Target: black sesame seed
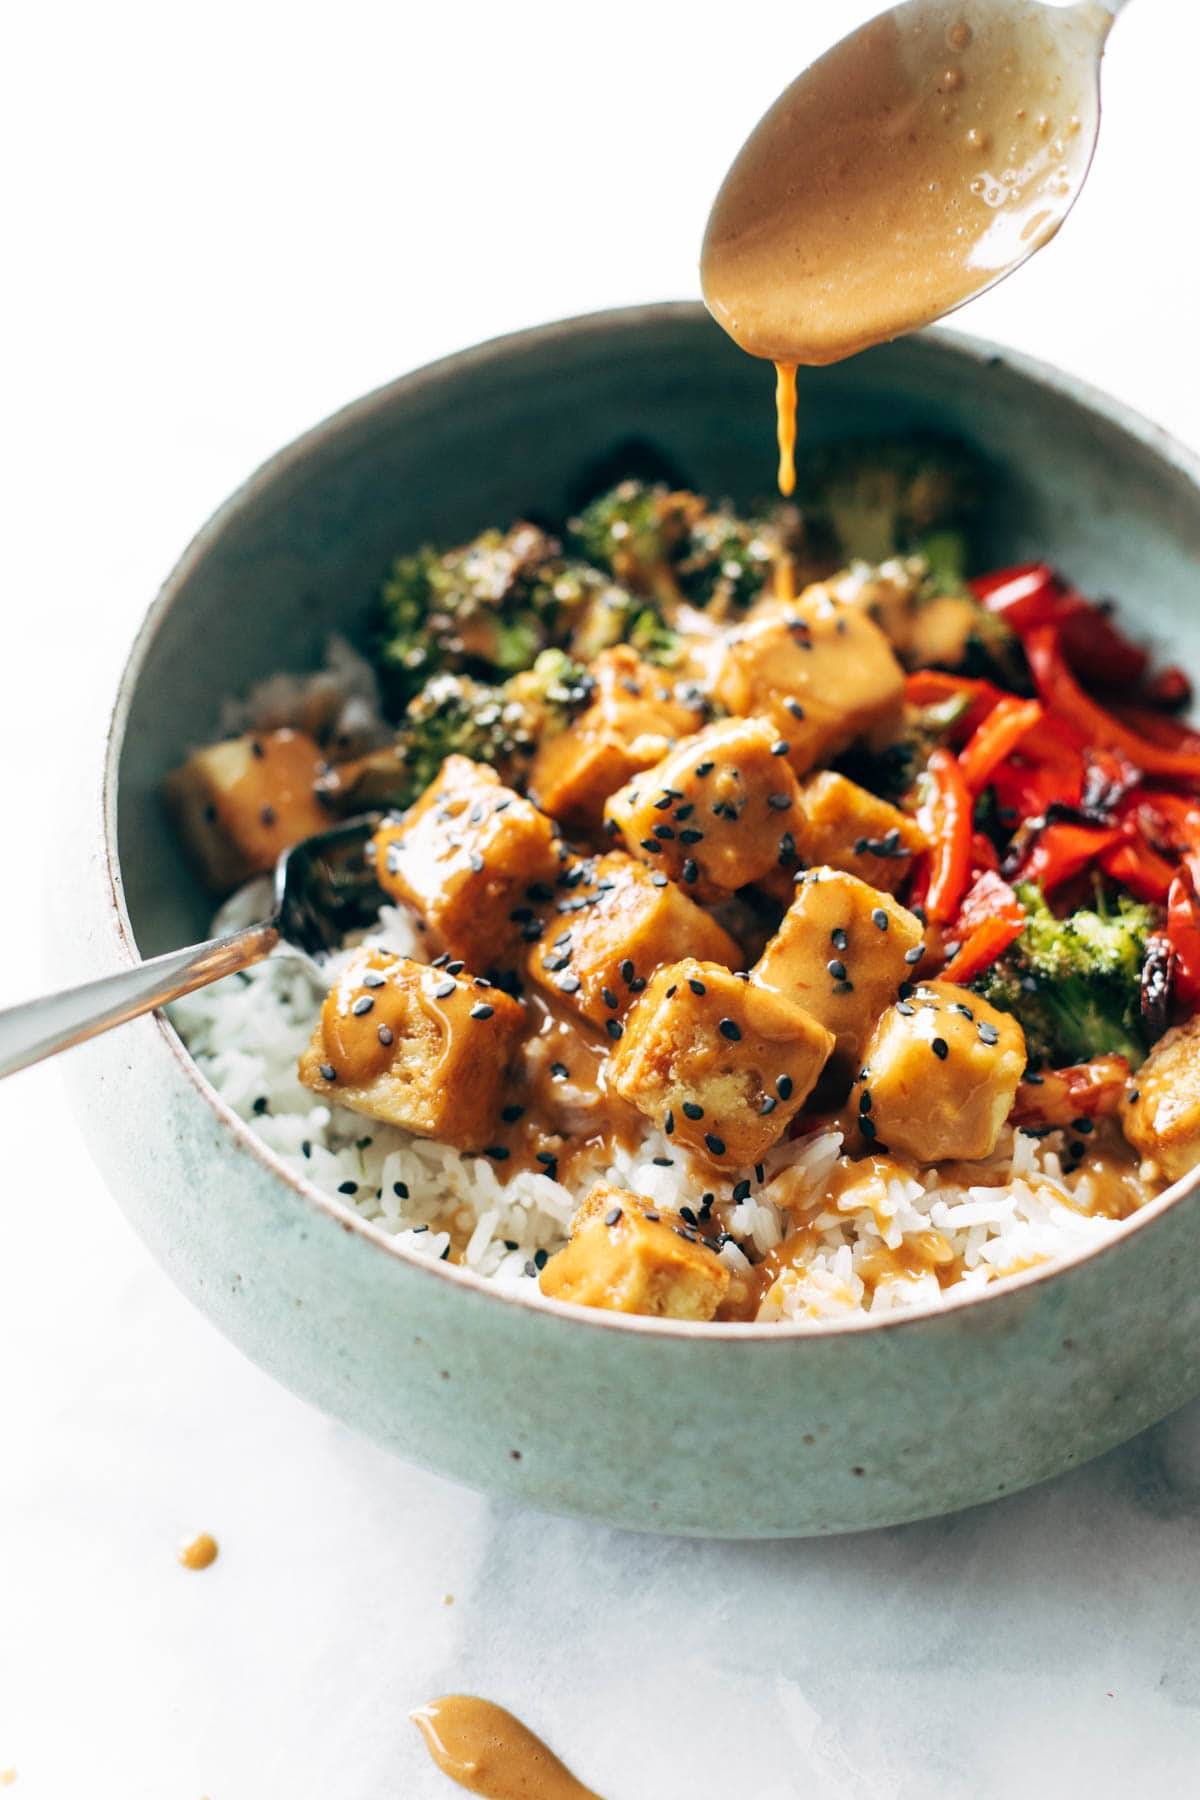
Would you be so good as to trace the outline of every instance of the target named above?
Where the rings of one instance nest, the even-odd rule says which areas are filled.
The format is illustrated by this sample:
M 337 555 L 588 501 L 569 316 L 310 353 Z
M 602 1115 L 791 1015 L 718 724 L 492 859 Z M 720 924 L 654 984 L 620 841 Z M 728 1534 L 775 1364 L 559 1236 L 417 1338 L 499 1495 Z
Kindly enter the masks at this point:
M 661 846 L 655 838 L 647 838 L 640 841 L 640 847 L 649 854 L 661 855 Z
M 398 1180 L 393 1183 L 393 1193 L 399 1198 L 403 1200 L 409 1198 L 409 1189 L 406 1183 Z
M 771 746 L 771 754 L 775 756 L 785 756 L 789 753 L 790 745 L 786 740 L 780 739 Z
M 268 804 L 262 807 L 260 813 L 260 818 L 261 822 L 264 827 L 271 827 L 275 825 L 277 821 L 277 816 L 274 808 Z
M 448 975 L 455 976 L 459 975 L 464 969 L 464 962 L 460 959 L 450 961 L 446 965 L 446 970 Z
M 655 1209 L 647 1209 L 644 1213 L 644 1218 L 650 1222 L 660 1222 L 661 1218 L 660 1212 Z
M 848 934 L 842 926 L 833 929 L 830 935 L 834 947 L 840 951 L 845 951 L 848 946 Z
M 749 1180 L 743 1179 L 732 1188 L 732 1198 L 735 1203 L 740 1204 L 750 1196 L 751 1184 Z
M 970 1007 L 963 1003 L 955 1002 L 951 1004 L 950 1010 L 957 1013 L 969 1021 L 974 1022 L 975 1015 Z
M 568 972 L 557 977 L 555 984 L 559 991 L 569 995 L 578 992 L 582 984 L 578 975 L 572 972 Z
M 870 1141 L 877 1140 L 877 1127 L 869 1115 L 861 1114 L 859 1120 L 860 1130 L 864 1138 Z
M 707 776 L 712 770 L 715 765 L 712 760 L 706 760 L 696 765 L 695 772 L 696 776 L 702 778 Z
M 322 1063 L 319 1067 L 319 1072 L 322 1078 L 328 1082 L 334 1082 L 337 1078 L 337 1073 L 335 1068 L 332 1064 L 326 1063 Z
M 718 1028 L 722 1036 L 731 1041 L 740 1041 L 742 1034 L 740 1027 L 734 1019 L 727 1017 L 719 1021 Z
M 801 722 L 805 717 L 805 710 L 801 703 L 793 697 L 785 700 L 784 704 L 792 717 Z
M 477 873 L 481 873 L 484 868 L 484 860 L 478 851 L 472 849 L 468 854 L 468 863 L 472 872 Z
M 832 989 L 833 994 L 846 994 L 852 992 L 854 987 L 853 982 L 847 979 L 843 979 L 835 982 Z
M 494 1013 L 494 1007 L 485 1002 L 479 1002 L 470 1008 L 469 1017 L 474 1020 L 482 1021 L 491 1018 Z
M 362 985 L 371 989 L 377 989 L 385 985 L 386 979 L 384 974 L 377 970 L 367 970 L 362 976 Z
M 758 1109 L 761 1116 L 766 1116 L 772 1113 L 776 1108 L 778 1103 L 775 1097 L 770 1095 L 763 1095 L 760 1100 Z
M 875 908 L 872 913 L 872 921 L 879 930 L 886 931 L 889 929 L 889 918 L 887 912 L 882 908 Z
M 267 1113 L 269 1109 L 269 1103 L 266 1096 L 257 1096 L 253 1102 L 252 1109 L 255 1116 L 261 1116 Z
M 354 1000 L 351 1007 L 352 1016 L 360 1017 L 368 1013 L 373 1009 L 375 1003 L 372 995 L 361 995 Z
M 624 1029 L 623 1025 L 618 1021 L 614 1019 L 610 1019 L 606 1021 L 606 1031 L 611 1040 L 616 1041 L 622 1038 Z
M 860 1094 L 859 1099 L 859 1112 L 865 1114 L 870 1112 L 873 1104 L 872 1097 L 869 1090 L 863 1089 Z
M 902 1001 L 897 1002 L 896 1009 L 898 1013 L 905 1017 L 915 1016 L 916 1009 L 908 1001 Z
M 704 1115 L 704 1108 L 693 1101 L 685 1101 L 682 1105 L 682 1110 L 686 1118 L 694 1121 L 701 1119 Z
M 682 866 L 681 877 L 684 883 L 688 885 L 694 885 L 697 881 L 699 872 L 697 863 L 692 858 L 686 858 Z
M 524 1265 L 523 1273 L 526 1277 L 535 1278 L 538 1272 L 536 1263 L 532 1260 L 527 1260 Z
M 634 979 L 635 971 L 635 967 L 631 959 L 625 958 L 620 965 L 620 974 L 623 980 L 628 984 Z
M 605 1006 L 614 1011 L 617 1009 L 619 1003 L 616 995 L 609 987 L 604 987 L 601 991 L 601 997 Z
M 265 755 L 264 747 L 259 740 L 255 739 L 251 741 L 251 753 L 255 759 L 263 759 Z
M 695 809 L 694 804 L 690 802 L 676 807 L 674 817 L 678 823 L 682 823 L 686 820 L 691 817 Z
M 622 1216 L 622 1208 L 618 1206 L 612 1208 L 605 1214 L 604 1223 L 610 1227 L 615 1226 L 620 1220 Z
M 1072 1120 L 1070 1128 L 1079 1135 L 1084 1136 L 1091 1134 L 1094 1129 L 1093 1121 L 1085 1116 Z
M 510 1151 L 507 1147 L 499 1145 L 493 1145 L 485 1148 L 484 1154 L 490 1158 L 499 1161 L 504 1161 L 508 1159 L 510 1155 Z
M 934 1054 L 941 1060 L 946 1060 L 949 1054 L 949 1046 L 946 1040 L 940 1036 L 931 1039 L 931 1048 Z
M 539 1271 L 545 1268 L 548 1259 L 548 1252 L 545 1248 L 540 1248 L 535 1252 L 533 1260 L 535 1266 Z
M 673 840 L 676 835 L 674 828 L 667 823 L 657 824 L 653 829 L 653 834 L 656 839 L 664 841 Z
M 1069 1153 L 1076 1160 L 1082 1159 L 1086 1152 L 1086 1146 L 1082 1141 L 1074 1140 L 1068 1144 Z
M 689 826 L 679 832 L 678 837 L 681 844 L 691 846 L 702 841 L 704 836 L 703 831 Z
M 782 1074 L 776 1078 L 775 1085 L 777 1093 L 782 1100 L 787 1101 L 793 1093 L 794 1085 L 791 1077 L 786 1074 Z
M 555 1062 L 551 1064 L 551 1075 L 556 1080 L 561 1080 L 566 1078 L 568 1074 L 568 1070 L 566 1066 L 560 1062 Z
M 706 988 L 704 983 L 697 978 L 688 978 L 688 985 L 693 994 L 700 996 L 706 995 Z
M 672 1158 L 664 1155 L 658 1155 L 652 1158 L 652 1162 L 656 1166 L 667 1168 L 674 1166 Z
M 664 790 L 663 794 L 652 803 L 655 809 L 660 810 L 666 810 L 671 806 L 672 800 L 672 795 L 670 791 Z
M 914 966 L 921 961 L 925 953 L 925 946 L 922 942 L 905 952 L 904 960 L 907 965 Z
M 710 1153 L 717 1156 L 724 1155 L 726 1150 L 725 1140 L 713 1133 L 705 1133 L 705 1143 Z
M 831 959 L 827 964 L 827 972 L 837 981 L 842 982 L 848 979 L 845 964 L 837 959 Z
M 776 792 L 768 795 L 767 800 L 768 807 L 777 811 L 789 810 L 792 805 L 792 798 L 789 794 Z
M 380 1044 L 386 1047 L 391 1046 L 394 1041 L 394 1035 L 392 1030 L 387 1024 L 381 1023 L 377 1028 L 377 1037 Z
M 760 1162 L 755 1164 L 754 1169 L 755 1180 L 761 1185 L 765 1178 L 765 1166 Z
M 526 1109 L 522 1104 L 514 1103 L 503 1106 L 500 1116 L 505 1123 L 514 1123 L 524 1115 Z
M 348 1196 L 356 1194 L 358 1190 L 358 1184 L 352 1180 L 347 1180 L 340 1183 L 337 1191 L 342 1194 Z
M 999 1038 L 998 1029 L 988 1021 L 980 1021 L 977 1025 L 977 1033 L 981 1042 L 986 1046 L 993 1047 L 998 1044 Z M 1027 1075 L 1025 1079 L 1033 1081 L 1037 1085 L 1041 1085 L 1041 1077 Z

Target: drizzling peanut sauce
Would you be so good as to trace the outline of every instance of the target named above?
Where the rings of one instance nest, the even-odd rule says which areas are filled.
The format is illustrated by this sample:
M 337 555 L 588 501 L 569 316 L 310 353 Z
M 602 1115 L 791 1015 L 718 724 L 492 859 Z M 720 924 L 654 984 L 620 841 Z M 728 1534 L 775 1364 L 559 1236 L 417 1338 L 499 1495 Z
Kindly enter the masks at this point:
M 470 1695 L 447 1695 L 414 1710 L 412 1716 L 436 1765 L 451 1779 L 465 1789 L 493 1800 L 601 1800 L 593 1791 L 584 1787 L 542 1741 L 511 1713 L 493 1703 Z
M 700 260 L 703 294 L 715 318 L 746 351 L 776 363 L 781 492 L 790 494 L 796 364 L 825 365 L 928 323 L 962 304 L 1057 233 L 1087 168 L 1097 107 L 1095 59 L 1113 19 L 1101 5 L 1084 3 L 1056 13 L 1043 6 L 998 8 L 981 0 L 913 0 L 852 34 L 793 82 L 755 128 L 728 173 L 710 215 Z
M 219 1547 L 214 1537 L 206 1532 L 201 1532 L 178 1548 L 177 1557 L 181 1565 L 191 1570 L 198 1571 L 206 1569 L 214 1563 L 219 1553 Z
M 795 491 L 796 393 L 796 363 L 776 361 L 776 401 L 777 435 L 779 458 L 777 479 L 779 491 L 785 498 L 791 496 Z

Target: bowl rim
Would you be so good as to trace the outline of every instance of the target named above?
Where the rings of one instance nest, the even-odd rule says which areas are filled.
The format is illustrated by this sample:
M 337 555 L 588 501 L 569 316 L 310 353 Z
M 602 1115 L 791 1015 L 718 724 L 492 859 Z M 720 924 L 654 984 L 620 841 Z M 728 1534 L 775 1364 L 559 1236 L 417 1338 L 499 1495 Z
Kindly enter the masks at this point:
M 608 1311 L 506 1288 L 464 1266 L 431 1259 L 411 1249 L 293 1171 L 224 1100 L 203 1073 L 165 1012 L 150 1015 L 160 1042 L 238 1147 L 281 1182 L 309 1209 L 400 1262 L 459 1289 L 542 1318 L 656 1339 L 790 1346 L 852 1334 L 890 1332 L 998 1305 L 1121 1248 L 1134 1234 L 1154 1227 L 1164 1215 L 1200 1190 L 1200 1169 L 1173 1184 L 1120 1224 L 1122 1229 L 1076 1254 L 1013 1274 L 979 1289 L 946 1292 L 938 1304 L 805 1322 L 676 1321 Z M 127 654 L 106 728 L 101 793 L 101 840 L 106 904 L 126 967 L 140 961 L 126 899 L 117 838 L 119 767 L 133 697 L 155 638 L 180 589 L 233 518 L 279 478 L 344 429 L 389 409 L 396 397 L 437 385 L 448 373 L 479 370 L 518 351 L 539 350 L 603 331 L 639 331 L 650 325 L 711 320 L 699 301 L 663 301 L 595 311 L 506 333 L 436 359 L 367 392 L 316 423 L 260 464 L 219 506 L 188 543 L 151 602 Z M 935 327 L 910 334 L 978 369 L 1002 365 L 1115 426 L 1200 489 L 1200 457 L 1161 426 L 1085 380 L 1010 347 L 962 331 Z

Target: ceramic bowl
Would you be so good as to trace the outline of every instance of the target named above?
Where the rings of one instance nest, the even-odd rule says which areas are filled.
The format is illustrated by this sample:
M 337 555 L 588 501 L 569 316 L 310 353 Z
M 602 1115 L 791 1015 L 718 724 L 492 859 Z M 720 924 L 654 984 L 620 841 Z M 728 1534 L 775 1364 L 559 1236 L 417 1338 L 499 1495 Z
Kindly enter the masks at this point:
M 688 1326 L 543 1305 L 497 1292 L 466 1271 L 413 1258 L 335 1202 L 299 1184 L 210 1089 L 166 1020 L 153 1017 L 72 1053 L 68 1071 L 89 1139 L 122 1207 L 179 1287 L 247 1354 L 298 1394 L 407 1458 L 494 1494 L 640 1529 L 744 1537 L 839 1532 L 948 1511 L 1037 1481 L 1123 1440 L 1200 1390 L 1200 1210 L 1192 1184 L 1151 1204 L 1108 1245 L 1061 1269 L 1031 1272 L 933 1313 L 809 1327 Z M 91 973 L 204 935 L 207 907 L 189 879 L 159 802 L 162 774 L 215 728 L 221 698 L 276 669 L 311 666 L 330 629 L 353 633 L 382 570 L 398 547 L 451 540 L 531 511 L 561 519 L 598 463 L 616 469 L 649 444 L 704 489 L 744 499 L 771 489 L 773 425 L 769 371 L 733 348 L 696 305 L 669 305 L 602 314 L 528 331 L 454 356 L 359 400 L 268 462 L 198 535 L 151 609 L 121 680 L 106 748 L 95 746 L 103 787 L 74 843 L 89 850 L 71 885 L 73 936 Z M 990 558 L 1051 557 L 1093 594 L 1117 594 L 1135 627 L 1167 640 L 1176 659 L 1200 650 L 1192 593 L 1200 552 L 1197 463 L 1146 423 L 1069 378 L 956 334 L 925 333 L 800 380 L 801 441 L 930 427 L 970 441 L 995 469 Z

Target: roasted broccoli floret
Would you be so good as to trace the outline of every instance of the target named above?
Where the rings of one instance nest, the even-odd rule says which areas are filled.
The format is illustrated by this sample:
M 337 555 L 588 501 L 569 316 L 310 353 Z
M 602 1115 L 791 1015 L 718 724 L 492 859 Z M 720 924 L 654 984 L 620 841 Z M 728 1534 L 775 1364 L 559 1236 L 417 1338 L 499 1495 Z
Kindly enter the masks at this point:
M 1140 1016 L 1140 978 L 1155 920 L 1154 909 L 1123 896 L 1113 911 L 1098 900 L 1097 909 L 1080 908 L 1062 920 L 1056 917 L 1037 886 L 1025 883 L 1017 890 L 1028 914 L 1024 930 L 1008 951 L 972 985 L 992 1004 L 1015 1015 L 1024 1028 L 1031 1065 L 1065 1066 L 1107 1053 L 1123 1054 L 1134 1068 L 1144 1059 L 1148 1048 Z
M 462 674 L 443 673 L 432 677 L 408 705 L 394 743 L 353 762 L 334 765 L 316 783 L 319 794 L 341 814 L 379 807 L 402 809 L 411 804 L 436 776 L 446 756 L 456 753 L 493 766 L 507 783 L 522 783 L 537 744 L 563 730 L 591 699 L 593 681 L 585 669 L 562 651 L 554 648 L 542 652 L 531 667 L 499 685 L 482 683 Z
M 559 605 L 545 571 L 560 556 L 558 542 L 531 524 L 518 523 L 507 531 L 487 530 L 466 545 L 442 554 L 427 548 L 396 559 L 380 591 L 373 622 L 376 660 L 393 704 L 402 704 L 420 689 L 431 675 L 444 671 L 463 671 L 481 677 L 509 674 L 529 666 L 538 652 L 553 640 Z
M 958 592 L 968 564 L 968 533 L 977 504 L 977 471 L 964 448 L 931 439 L 842 442 L 805 456 L 800 464 L 797 499 L 813 523 L 823 526 L 843 558 L 878 563 L 898 554 L 925 553 L 940 591 L 947 591 L 941 584 L 954 580 Z
M 793 549 L 802 524 L 795 508 L 781 509 L 766 517 L 742 516 L 726 504 L 713 504 L 694 492 L 626 480 L 597 498 L 571 523 L 570 530 L 583 555 L 610 571 L 620 583 L 655 602 L 669 623 L 682 602 L 730 616 L 743 610 L 761 594 L 782 554 Z

